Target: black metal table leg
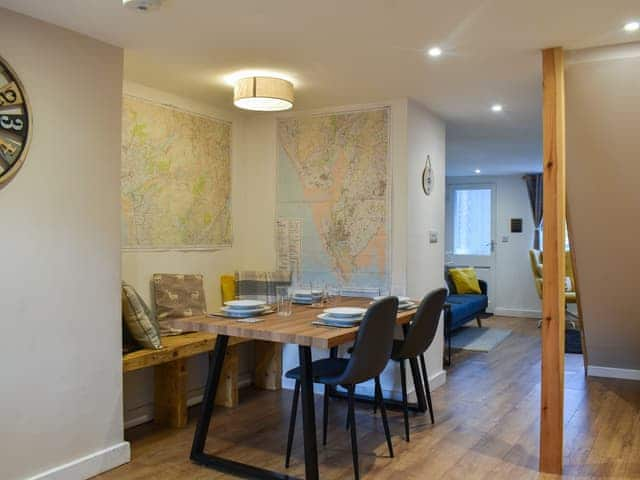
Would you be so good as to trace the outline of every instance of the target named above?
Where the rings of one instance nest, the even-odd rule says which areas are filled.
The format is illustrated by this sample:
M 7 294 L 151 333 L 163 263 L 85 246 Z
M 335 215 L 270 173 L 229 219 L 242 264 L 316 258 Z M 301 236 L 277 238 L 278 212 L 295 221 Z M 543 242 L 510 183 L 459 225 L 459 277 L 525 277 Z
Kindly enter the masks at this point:
M 210 358 L 209 370 L 203 400 L 203 405 L 201 415 L 197 424 L 192 445 L 191 458 L 195 460 L 193 457 L 203 453 L 207 435 L 209 428 L 218 386 L 228 342 L 228 336 L 218 335 L 216 339 L 216 346 Z
M 299 345 L 299 357 L 301 372 L 301 392 L 305 461 L 305 478 L 308 480 L 316 480 L 319 478 L 315 416 L 315 410 L 313 386 L 312 363 L 311 349 L 307 346 Z
M 244 478 L 257 479 L 294 480 L 294 477 L 264 469 L 247 464 L 204 453 L 204 449 L 214 407 L 215 399 L 223 365 L 229 336 L 218 334 L 215 348 L 210 358 L 210 363 L 204 395 L 201 415 L 196 427 L 190 456 L 191 460 L 205 467 L 232 474 Z M 307 478 L 317 479 L 317 454 L 316 457 L 316 475 Z M 313 392 L 311 392 L 312 397 L 313 401 Z

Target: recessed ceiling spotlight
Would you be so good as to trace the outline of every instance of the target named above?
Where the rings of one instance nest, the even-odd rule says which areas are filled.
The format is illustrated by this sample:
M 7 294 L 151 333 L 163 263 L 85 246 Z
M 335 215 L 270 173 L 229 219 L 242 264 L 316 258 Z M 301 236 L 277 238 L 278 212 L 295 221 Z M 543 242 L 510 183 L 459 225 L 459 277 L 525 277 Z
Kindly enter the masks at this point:
M 163 0 L 123 0 L 123 5 L 127 8 L 141 12 L 146 12 L 157 9 L 161 6 Z
M 502 112 L 503 110 L 503 106 L 500 104 L 495 104 L 491 106 L 491 110 L 494 112 Z
M 632 21 L 627 23 L 623 27 L 626 32 L 635 32 L 639 30 L 640 30 L 640 22 L 636 21 Z
M 441 48 L 436 46 L 434 46 L 428 50 L 428 55 L 435 58 L 441 56 L 442 54 L 443 53 Z
M 480 174 L 481 172 L 481 170 L 479 169 L 475 169 L 474 172 L 476 174 Z

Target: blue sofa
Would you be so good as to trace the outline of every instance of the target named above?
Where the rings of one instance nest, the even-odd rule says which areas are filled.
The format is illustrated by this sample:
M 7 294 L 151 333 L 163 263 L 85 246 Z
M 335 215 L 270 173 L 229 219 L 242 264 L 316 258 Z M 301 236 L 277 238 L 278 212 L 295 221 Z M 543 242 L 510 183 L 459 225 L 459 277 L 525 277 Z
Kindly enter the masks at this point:
M 449 290 L 445 305 L 445 338 L 447 342 L 447 365 L 451 364 L 451 335 L 453 331 L 461 327 L 470 321 L 475 319 L 481 328 L 481 319 L 488 316 L 486 310 L 488 306 L 487 285 L 485 281 L 479 280 L 480 287 L 482 294 L 458 294 L 454 285 L 447 271 L 446 279 Z

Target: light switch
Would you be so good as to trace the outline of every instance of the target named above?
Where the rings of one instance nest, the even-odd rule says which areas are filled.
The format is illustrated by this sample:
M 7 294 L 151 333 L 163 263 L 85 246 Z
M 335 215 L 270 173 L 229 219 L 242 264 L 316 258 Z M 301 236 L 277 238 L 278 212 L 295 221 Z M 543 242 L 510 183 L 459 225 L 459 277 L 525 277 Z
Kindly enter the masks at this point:
M 502 243 L 508 243 L 509 241 L 509 236 L 502 236 Z
M 434 230 L 430 230 L 432 231 L 429 231 L 429 243 L 432 244 L 437 243 L 438 241 L 438 232 Z

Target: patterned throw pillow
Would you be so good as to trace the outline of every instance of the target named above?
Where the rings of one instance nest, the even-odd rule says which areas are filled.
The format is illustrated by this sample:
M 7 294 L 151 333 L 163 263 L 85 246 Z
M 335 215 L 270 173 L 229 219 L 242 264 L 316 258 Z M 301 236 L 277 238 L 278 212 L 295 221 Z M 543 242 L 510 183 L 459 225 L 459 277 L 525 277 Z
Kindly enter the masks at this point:
M 129 332 L 136 342 L 145 348 L 158 349 L 162 348 L 160 337 L 160 329 L 156 320 L 147 305 L 132 286 L 122 281 L 122 307 L 123 317 Z
M 156 315 L 163 335 L 169 335 L 181 332 L 168 326 L 168 320 L 171 319 L 206 315 L 207 311 L 203 283 L 203 276 L 199 274 L 154 274 L 153 278 L 155 309 Z

